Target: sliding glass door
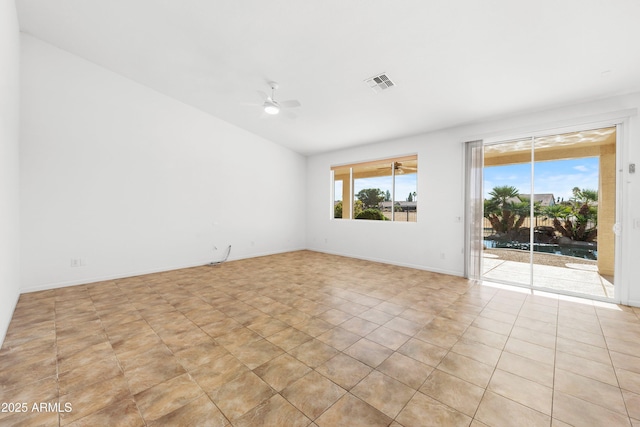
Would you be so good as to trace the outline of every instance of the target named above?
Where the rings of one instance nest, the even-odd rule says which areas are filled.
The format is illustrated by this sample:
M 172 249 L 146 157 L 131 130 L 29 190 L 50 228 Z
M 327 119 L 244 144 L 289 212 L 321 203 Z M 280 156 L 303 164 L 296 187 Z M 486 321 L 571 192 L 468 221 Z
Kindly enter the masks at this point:
M 616 201 L 616 126 L 559 134 L 539 136 L 484 145 L 483 161 L 483 236 L 482 279 L 568 294 L 583 295 L 598 299 L 610 299 L 614 297 L 614 288 Z

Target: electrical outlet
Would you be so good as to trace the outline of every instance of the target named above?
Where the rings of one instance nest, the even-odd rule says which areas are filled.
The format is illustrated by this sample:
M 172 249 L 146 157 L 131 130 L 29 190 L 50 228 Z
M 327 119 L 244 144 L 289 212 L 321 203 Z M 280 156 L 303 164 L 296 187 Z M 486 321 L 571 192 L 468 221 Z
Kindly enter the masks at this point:
M 70 266 L 73 267 L 82 267 L 87 265 L 86 259 L 80 258 L 71 258 L 70 262 Z

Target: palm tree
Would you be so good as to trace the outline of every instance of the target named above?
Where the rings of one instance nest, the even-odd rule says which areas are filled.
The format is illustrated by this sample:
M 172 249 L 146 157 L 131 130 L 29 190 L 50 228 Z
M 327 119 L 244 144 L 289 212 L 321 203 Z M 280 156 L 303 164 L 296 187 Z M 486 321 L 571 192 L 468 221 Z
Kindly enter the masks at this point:
M 493 188 L 489 194 L 492 198 L 484 201 L 485 210 L 484 214 L 491 224 L 496 233 L 506 234 L 513 238 L 522 225 L 525 219 L 530 213 L 530 203 L 528 199 L 520 196 L 518 189 L 512 186 L 499 186 Z M 519 202 L 514 202 L 513 199 L 519 199 Z
M 493 188 L 489 194 L 492 200 L 496 202 L 501 209 L 507 204 L 509 200 L 519 196 L 519 192 L 518 189 L 512 186 L 499 186 Z
M 593 242 L 597 237 L 597 208 L 591 204 L 599 199 L 597 190 L 583 189 L 576 187 L 572 190 L 574 197 L 571 199 L 572 203 L 568 205 L 556 205 L 545 208 L 544 213 L 553 219 L 554 228 L 563 236 L 578 241 Z

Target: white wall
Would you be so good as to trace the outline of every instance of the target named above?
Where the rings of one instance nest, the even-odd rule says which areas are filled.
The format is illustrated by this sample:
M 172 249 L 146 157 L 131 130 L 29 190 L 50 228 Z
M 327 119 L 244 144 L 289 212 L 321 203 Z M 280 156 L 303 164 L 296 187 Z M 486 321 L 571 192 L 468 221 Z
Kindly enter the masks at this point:
M 0 237 L 0 346 L 3 341 L 15 307 L 20 291 L 19 260 L 19 162 L 18 156 L 19 146 L 19 37 L 17 17 L 14 0 L 0 0 Z
M 456 219 L 462 215 L 461 205 L 462 201 L 461 189 L 462 183 L 460 163 L 462 146 L 458 144 L 442 144 L 440 139 L 432 134 L 398 140 L 309 157 L 307 174 L 308 190 L 307 232 L 309 249 L 453 274 L 462 274 L 461 266 L 463 229 Z M 418 178 L 417 189 L 419 209 L 417 223 L 395 222 L 332 220 L 330 173 L 330 165 L 371 160 L 414 153 L 418 154 Z
M 27 35 L 22 35 L 21 189 L 22 292 L 204 264 L 221 258 L 227 245 L 233 245 L 230 260 L 305 248 L 305 210 L 304 200 L 306 159 L 302 156 Z M 71 267 L 71 258 L 84 259 L 86 266 Z
M 636 279 L 640 270 L 636 261 L 640 258 L 640 228 L 633 228 L 633 219 L 640 219 L 640 202 L 639 173 L 629 175 L 626 165 L 630 162 L 640 163 L 640 119 L 635 115 L 640 106 L 640 93 L 587 103 L 458 127 L 437 132 L 308 157 L 307 180 L 307 245 L 309 249 L 459 275 L 464 273 L 464 231 L 462 222 L 456 222 L 457 217 L 464 216 L 463 179 L 463 142 L 478 139 L 494 138 L 605 120 L 631 114 L 623 143 L 622 208 L 621 216 L 623 228 L 621 262 L 622 260 L 621 289 L 629 290 L 620 295 L 622 302 L 640 306 L 640 282 Z M 330 165 L 370 160 L 409 153 L 418 153 L 419 168 L 418 179 L 418 196 L 419 210 L 417 223 L 331 220 Z

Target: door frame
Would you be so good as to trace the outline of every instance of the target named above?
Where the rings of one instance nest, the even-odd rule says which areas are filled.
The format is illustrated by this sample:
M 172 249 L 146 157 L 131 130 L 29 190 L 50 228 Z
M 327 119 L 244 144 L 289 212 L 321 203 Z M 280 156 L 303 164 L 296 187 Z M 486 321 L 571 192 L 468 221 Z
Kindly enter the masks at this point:
M 614 298 L 600 298 L 583 294 L 545 289 L 536 289 L 531 286 L 523 288 L 539 292 L 552 292 L 557 294 L 624 304 L 629 303 L 630 291 L 627 268 L 629 261 L 625 258 L 627 241 L 624 231 L 630 229 L 631 225 L 629 221 L 624 215 L 628 208 L 628 200 L 624 196 L 627 192 L 627 183 L 624 177 L 624 170 L 623 166 L 626 162 L 629 140 L 629 119 L 637 114 L 637 110 L 624 110 L 581 119 L 565 121 L 553 124 L 541 125 L 524 129 L 499 132 L 468 138 L 467 141 L 482 140 L 484 145 L 531 137 L 533 138 L 592 129 L 611 127 L 616 126 L 616 222 L 621 228 L 622 232 L 616 236 L 614 247 Z M 465 272 L 472 261 L 468 258 L 468 251 L 465 251 Z M 466 217 L 465 224 L 470 224 L 472 219 Z M 467 180 L 463 179 L 466 195 Z M 473 243 L 465 241 L 465 248 Z M 466 177 L 467 171 L 463 169 L 463 177 Z

